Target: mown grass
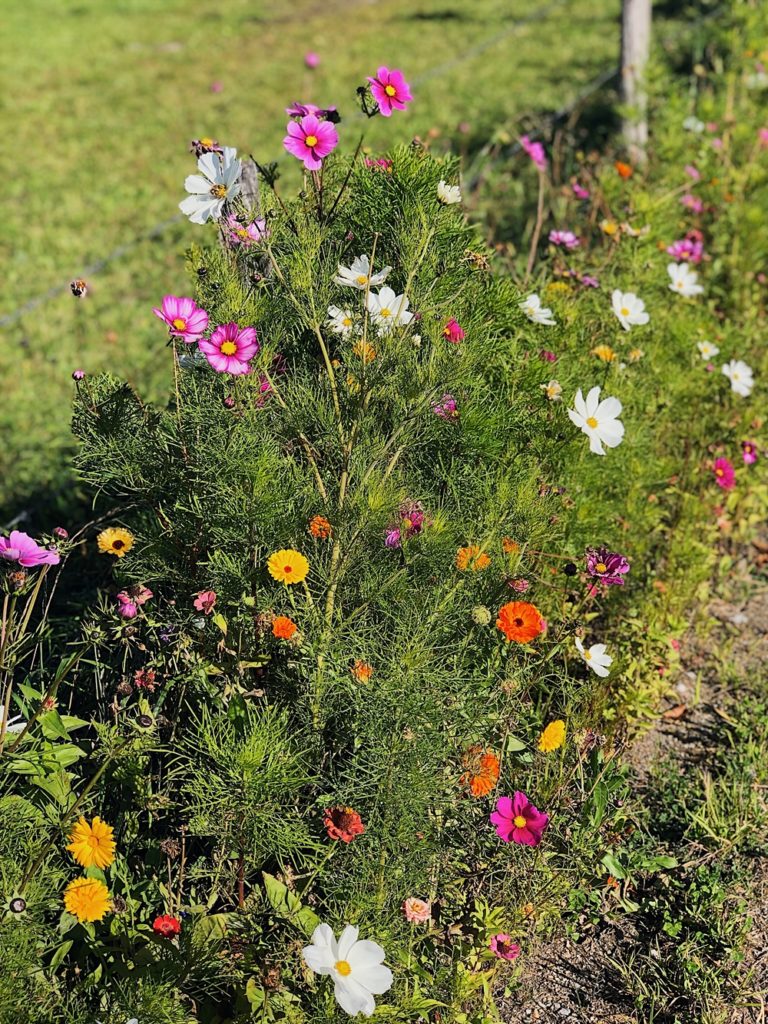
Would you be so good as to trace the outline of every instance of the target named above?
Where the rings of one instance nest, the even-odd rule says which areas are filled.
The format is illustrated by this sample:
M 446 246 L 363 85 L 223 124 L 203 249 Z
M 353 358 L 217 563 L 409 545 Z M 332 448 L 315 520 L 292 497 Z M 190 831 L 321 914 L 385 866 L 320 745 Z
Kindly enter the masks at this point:
M 162 293 L 189 290 L 179 253 L 200 235 L 193 225 L 177 220 L 93 274 L 86 269 L 174 216 L 193 160 L 187 151 L 190 138 L 210 133 L 266 161 L 279 158 L 292 181 L 297 171 L 282 153 L 283 107 L 294 98 L 331 104 L 351 95 L 362 71 L 386 62 L 406 68 L 417 100 L 400 122 L 398 135 L 457 136 L 465 146 L 487 138 L 499 122 L 517 114 L 560 106 L 617 56 L 619 0 L 558 0 L 535 9 L 525 0 L 388 0 L 302 0 L 255 5 L 251 0 L 201 1 L 192 8 L 179 0 L 7 0 L 3 5 L 3 51 L 0 66 L 0 109 L 5 127 L 3 221 L 0 252 L 4 267 L 0 320 L 50 289 L 62 289 L 22 317 L 1 326 L 0 371 L 5 383 L 0 419 L 0 503 L 6 520 L 23 508 L 36 526 L 45 525 L 41 492 L 72 485 L 66 467 L 72 370 L 79 365 L 91 372 L 108 369 L 126 376 L 147 398 L 159 398 L 166 384 L 167 363 L 155 355 L 157 327 L 150 309 Z M 365 127 L 369 145 L 382 148 L 394 142 L 390 125 L 381 118 L 368 124 L 347 105 L 342 129 L 347 141 Z M 85 274 L 91 287 L 87 299 L 78 303 L 67 290 L 69 280 Z M 314 73 L 304 69 L 303 54 L 314 49 L 323 61 Z

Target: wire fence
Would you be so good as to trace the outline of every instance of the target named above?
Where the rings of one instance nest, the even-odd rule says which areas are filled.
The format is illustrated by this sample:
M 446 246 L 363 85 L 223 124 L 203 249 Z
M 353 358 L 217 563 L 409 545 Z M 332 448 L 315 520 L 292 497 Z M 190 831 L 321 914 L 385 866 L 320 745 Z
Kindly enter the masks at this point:
M 69 290 L 72 278 L 76 276 L 88 279 L 148 241 L 158 237 L 173 225 L 184 221 L 184 215 L 180 213 L 162 221 L 112 250 L 104 256 L 80 269 L 67 280 L 54 285 L 0 318 L 0 328 L 8 327 L 53 299 Z M 417 86 L 449 72 L 511 38 L 526 26 L 544 21 L 557 10 L 568 6 L 568 0 L 553 0 L 529 15 L 516 19 L 503 31 L 486 38 L 467 48 L 448 60 L 435 65 L 414 77 L 411 84 Z M 376 5 L 380 0 L 348 0 L 337 5 L 333 10 L 346 11 L 356 7 Z M 593 92 L 617 72 L 612 68 L 602 72 L 586 88 Z M 312 17 L 312 13 L 327 13 L 328 6 L 318 6 L 302 13 L 302 18 Z M 269 19 L 269 25 L 286 21 L 284 17 Z M 560 115 L 565 117 L 574 104 L 569 104 Z M 581 102 L 582 94 L 576 102 Z

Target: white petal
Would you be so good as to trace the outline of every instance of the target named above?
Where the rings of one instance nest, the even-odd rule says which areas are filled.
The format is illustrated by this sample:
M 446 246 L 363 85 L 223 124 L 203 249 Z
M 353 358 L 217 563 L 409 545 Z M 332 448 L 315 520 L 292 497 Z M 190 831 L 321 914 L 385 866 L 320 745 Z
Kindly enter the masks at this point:
M 207 195 L 210 193 L 211 183 L 205 178 L 199 175 L 190 175 L 185 178 L 184 186 L 185 190 L 190 193 L 200 195 Z
M 598 435 L 596 432 L 590 432 L 590 450 L 595 454 L 604 455 L 605 453 Z
M 354 976 L 360 980 L 357 970 L 369 966 L 381 964 L 385 957 L 385 950 L 377 943 L 370 940 L 361 940 L 356 942 L 343 959 L 347 960 L 353 969 Z
M 579 388 L 574 399 L 574 406 L 579 415 L 583 418 L 587 417 L 586 407 L 583 396 L 582 390 Z
M 622 405 L 619 399 L 613 396 L 609 396 L 598 404 L 595 414 L 597 419 L 613 419 L 619 417 L 622 411 Z
M 358 981 L 365 989 L 375 994 L 382 994 L 389 990 L 393 982 L 393 976 L 391 970 L 381 963 L 367 965 L 359 969 L 354 969 L 353 972 L 354 979 Z
M 585 406 L 587 418 L 594 417 L 600 403 L 599 398 L 601 389 L 600 386 L 594 386 L 589 392 L 586 398 Z
M 212 182 L 220 181 L 221 175 L 221 165 L 218 154 L 209 151 L 208 153 L 202 154 L 198 161 L 198 169 Z
M 348 955 L 351 949 L 357 941 L 359 930 L 356 926 L 346 925 L 338 940 L 338 960 L 348 960 Z
M 572 409 L 567 410 L 569 417 L 574 424 L 576 426 L 581 430 L 583 430 L 585 426 L 585 417 Z
M 335 983 L 334 995 L 341 1008 L 351 1016 L 356 1016 L 359 1012 L 369 1017 L 373 1014 L 375 1007 L 375 1001 L 372 995 L 360 985 L 359 985 L 350 977 L 345 979 L 337 979 Z

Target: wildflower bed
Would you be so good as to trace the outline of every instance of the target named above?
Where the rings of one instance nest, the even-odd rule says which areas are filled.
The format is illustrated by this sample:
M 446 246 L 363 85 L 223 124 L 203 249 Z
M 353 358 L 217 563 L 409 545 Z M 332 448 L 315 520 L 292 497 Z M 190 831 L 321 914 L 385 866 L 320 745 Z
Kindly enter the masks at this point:
M 285 149 L 306 168 L 302 193 L 284 196 L 271 167 L 261 167 L 260 206 L 250 204 L 235 150 L 201 139 L 180 208 L 200 227 L 201 243 L 188 254 L 194 296 L 157 296 L 157 345 L 172 364 L 174 386 L 166 406 L 150 406 L 116 377 L 77 372 L 74 420 L 79 472 L 96 493 L 97 517 L 80 531 L 33 539 L 17 531 L 3 539 L 2 874 L 0 1021 L 140 1021 L 331 1020 L 341 1011 L 397 1019 L 493 1020 L 495 996 L 514 983 L 535 934 L 636 907 L 627 888 L 607 905 L 606 878 L 663 873 L 677 866 L 656 834 L 644 829 L 618 754 L 623 730 L 651 709 L 675 672 L 677 639 L 712 570 L 714 533 L 745 513 L 762 463 L 756 400 L 764 377 L 762 282 L 752 272 L 765 258 L 765 133 L 757 119 L 754 58 L 738 56 L 766 18 L 745 8 L 716 36 L 695 97 L 659 70 L 653 156 L 647 173 L 614 160 L 581 161 L 572 181 L 553 185 L 547 148 L 526 138 L 514 169 L 541 198 L 528 266 L 504 277 L 489 269 L 489 252 L 464 214 L 458 164 L 412 144 L 373 158 L 354 151 L 335 111 L 295 104 L 288 110 Z M 360 94 L 364 113 L 392 119 L 413 100 L 401 71 L 372 67 Z M 83 573 L 88 595 L 57 596 L 56 582 Z M 78 628 L 47 628 L 66 599 Z M 93 548 L 103 565 L 99 600 L 93 600 Z

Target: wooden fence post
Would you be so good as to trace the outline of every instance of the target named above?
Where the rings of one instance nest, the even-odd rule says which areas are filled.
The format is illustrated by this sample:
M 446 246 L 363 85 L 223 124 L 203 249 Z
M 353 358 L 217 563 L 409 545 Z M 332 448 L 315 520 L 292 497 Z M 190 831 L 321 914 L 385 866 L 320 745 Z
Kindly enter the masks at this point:
M 650 47 L 651 25 L 651 0 L 622 0 L 621 50 L 621 88 L 622 102 L 627 109 L 623 121 L 623 134 L 632 164 L 645 164 L 648 134 L 647 117 L 647 96 L 645 84 L 645 76 Z

